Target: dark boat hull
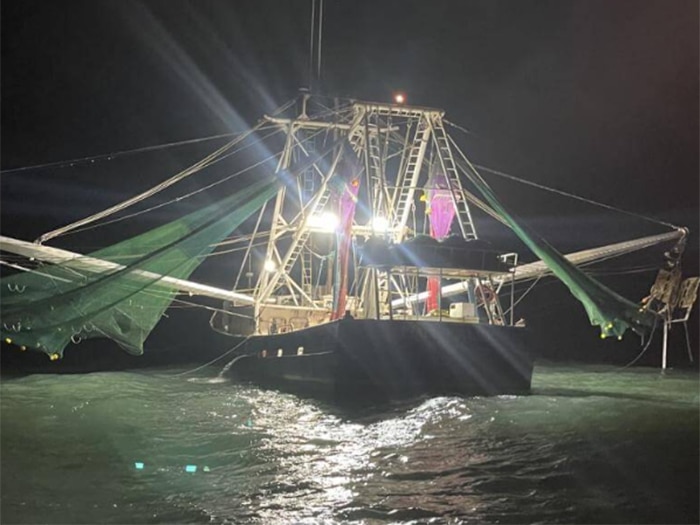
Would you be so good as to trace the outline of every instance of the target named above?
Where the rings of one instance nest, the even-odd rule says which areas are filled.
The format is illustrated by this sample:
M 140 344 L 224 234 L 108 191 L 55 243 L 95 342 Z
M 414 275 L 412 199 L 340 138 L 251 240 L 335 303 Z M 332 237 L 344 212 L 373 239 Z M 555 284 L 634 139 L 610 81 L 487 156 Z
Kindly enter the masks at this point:
M 282 334 L 250 337 L 243 343 L 240 356 L 226 373 L 232 378 L 265 387 L 342 402 L 366 400 L 385 401 L 404 399 L 426 395 L 490 395 L 527 393 L 530 389 L 534 357 L 527 329 L 499 326 L 461 323 L 394 320 L 352 320 L 339 321 Z

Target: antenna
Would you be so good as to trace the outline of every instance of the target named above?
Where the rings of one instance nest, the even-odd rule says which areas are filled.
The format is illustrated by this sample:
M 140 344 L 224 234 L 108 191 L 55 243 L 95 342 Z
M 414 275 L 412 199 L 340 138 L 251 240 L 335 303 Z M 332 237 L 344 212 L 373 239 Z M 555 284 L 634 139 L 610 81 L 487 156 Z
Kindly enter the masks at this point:
M 323 4 L 324 0 L 311 0 L 311 12 L 310 29 L 308 85 L 311 92 L 320 90 L 322 55 L 323 8 Z
M 319 0 L 318 30 L 317 55 L 317 74 L 316 79 L 319 86 L 320 89 L 321 73 L 322 46 L 323 15 L 323 0 Z

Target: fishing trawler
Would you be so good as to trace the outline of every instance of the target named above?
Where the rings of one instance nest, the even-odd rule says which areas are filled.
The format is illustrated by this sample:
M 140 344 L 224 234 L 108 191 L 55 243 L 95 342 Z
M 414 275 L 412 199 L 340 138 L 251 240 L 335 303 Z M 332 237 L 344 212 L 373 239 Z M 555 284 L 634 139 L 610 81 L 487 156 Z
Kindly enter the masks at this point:
M 141 354 L 146 337 L 178 294 L 207 297 L 224 302 L 211 317 L 211 328 L 231 338 L 233 349 L 224 372 L 233 380 L 334 400 L 389 400 L 441 394 L 484 395 L 527 393 L 530 387 L 538 339 L 515 314 L 515 283 L 551 273 L 562 281 L 585 308 L 592 324 L 600 327 L 602 337 L 622 337 L 628 330 L 647 335 L 661 318 L 665 324 L 680 319 L 674 312 L 682 306 L 686 321 L 698 290 L 698 278 L 680 280 L 680 259 L 688 230 L 673 227 L 669 232 L 563 256 L 517 220 L 506 209 L 447 130 L 443 109 L 318 97 L 305 93 L 194 165 L 156 187 L 100 213 L 46 234 L 34 243 L 1 237 L 0 249 L 46 264 L 3 279 L 3 338 L 12 344 L 46 353 L 53 360 L 59 360 L 66 345 L 91 337 L 110 337 L 130 353 Z M 226 182 L 236 185 L 227 197 L 172 223 L 85 256 L 46 246 L 45 242 L 68 231 L 106 218 L 219 162 L 252 149 L 267 156 L 238 166 L 238 171 L 208 184 L 220 195 Z M 665 243 L 675 243 L 650 297 L 644 304 L 628 301 L 580 270 L 579 265 Z M 540 260 L 522 265 L 518 253 L 500 251 L 480 237 L 472 213 L 479 213 L 510 228 Z M 237 272 L 232 290 L 194 282 L 188 276 L 208 255 L 231 251 Z

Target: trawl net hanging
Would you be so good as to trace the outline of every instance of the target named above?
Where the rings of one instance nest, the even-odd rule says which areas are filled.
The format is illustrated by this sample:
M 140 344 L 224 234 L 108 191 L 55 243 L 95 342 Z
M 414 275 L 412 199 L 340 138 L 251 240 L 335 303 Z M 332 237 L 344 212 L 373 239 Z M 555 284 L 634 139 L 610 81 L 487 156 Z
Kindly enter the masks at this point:
M 523 225 L 518 223 L 499 201 L 488 184 L 487 184 L 472 167 L 466 171 L 471 181 L 489 204 L 504 220 L 517 236 L 543 261 L 556 277 L 564 283 L 573 295 L 584 307 L 592 325 L 600 327 L 602 338 L 613 336 L 621 338 L 629 328 L 640 334 L 650 331 L 655 321 L 655 315 L 619 295 L 596 280 L 590 277 L 577 267 L 572 264 L 551 245 Z
M 455 215 L 455 209 L 447 178 L 436 159 L 432 166 L 431 175 L 426 186 L 427 202 L 426 213 L 429 217 L 431 237 L 440 240 L 444 239 L 449 233 L 451 224 Z M 431 312 L 439 308 L 438 299 L 438 293 L 441 283 L 439 277 L 429 277 L 427 283 L 428 297 L 426 301 L 426 312 Z
M 42 267 L 38 272 L 10 276 L 0 280 L 2 315 L 2 337 L 16 344 L 40 350 L 55 358 L 61 357 L 66 346 L 71 340 L 100 337 L 112 339 L 128 352 L 137 355 L 143 354 L 143 343 L 177 293 L 159 283 L 161 275 L 186 279 L 218 242 L 236 228 L 277 191 L 277 182 L 270 179 L 258 182 L 235 194 L 175 221 L 104 249 L 92 253 L 88 256 L 118 264 L 117 268 L 100 271 L 81 263 L 80 258 L 59 265 Z

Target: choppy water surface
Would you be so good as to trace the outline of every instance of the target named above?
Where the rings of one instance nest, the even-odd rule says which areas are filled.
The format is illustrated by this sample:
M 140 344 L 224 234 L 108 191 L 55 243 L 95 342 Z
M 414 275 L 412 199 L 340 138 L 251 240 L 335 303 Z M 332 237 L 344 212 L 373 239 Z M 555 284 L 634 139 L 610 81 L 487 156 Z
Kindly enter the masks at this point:
M 531 395 L 490 398 L 436 398 L 388 408 L 349 412 L 293 396 L 210 380 L 217 372 L 175 378 L 175 370 L 104 373 L 70 376 L 31 376 L 2 382 L 2 523 L 446 523 L 698 523 L 698 376 L 689 372 L 672 371 L 664 375 L 652 369 L 616 371 L 610 368 L 537 366 Z

